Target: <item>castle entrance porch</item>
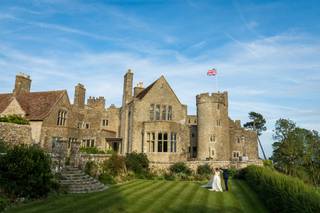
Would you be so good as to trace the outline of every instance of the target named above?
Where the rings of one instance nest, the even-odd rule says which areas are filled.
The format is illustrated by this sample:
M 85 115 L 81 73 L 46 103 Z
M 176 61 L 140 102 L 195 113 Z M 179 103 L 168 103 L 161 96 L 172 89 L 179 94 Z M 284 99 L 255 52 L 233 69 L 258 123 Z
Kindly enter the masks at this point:
M 105 138 L 106 142 L 105 147 L 106 150 L 111 150 L 119 154 L 121 149 L 122 142 L 122 138 Z

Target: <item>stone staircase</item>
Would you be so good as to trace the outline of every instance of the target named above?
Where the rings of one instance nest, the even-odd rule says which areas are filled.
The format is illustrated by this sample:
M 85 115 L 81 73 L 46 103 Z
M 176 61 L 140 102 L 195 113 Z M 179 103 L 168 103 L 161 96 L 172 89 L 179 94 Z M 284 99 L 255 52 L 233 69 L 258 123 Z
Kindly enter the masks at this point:
M 108 188 L 106 186 L 97 180 L 84 173 L 83 171 L 77 168 L 69 166 L 66 166 L 61 172 L 61 177 L 60 181 L 59 181 L 62 186 L 66 186 L 67 188 L 69 193 L 86 193 L 102 191 Z

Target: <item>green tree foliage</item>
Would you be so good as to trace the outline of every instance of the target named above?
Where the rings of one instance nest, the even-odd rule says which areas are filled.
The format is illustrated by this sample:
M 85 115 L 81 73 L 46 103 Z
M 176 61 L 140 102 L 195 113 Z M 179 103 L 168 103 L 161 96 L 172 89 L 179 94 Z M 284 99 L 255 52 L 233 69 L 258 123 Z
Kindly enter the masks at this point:
M 133 152 L 127 154 L 125 160 L 127 169 L 132 171 L 137 174 L 147 174 L 149 171 L 149 161 L 146 154 L 144 153 L 139 153 Z
M 212 175 L 213 173 L 212 169 L 211 168 L 208 164 L 203 164 L 205 165 L 199 165 L 197 168 L 197 174 L 202 175 Z
M 262 200 L 270 210 L 270 212 L 286 212 L 290 213 L 295 212 L 306 212 L 304 213 L 320 212 L 320 195 L 316 188 L 311 186 L 296 178 L 285 175 L 266 167 L 250 166 L 243 170 L 244 177 L 247 182 L 253 190 L 255 190 Z
M 126 173 L 126 168 L 125 159 L 123 156 L 117 155 L 115 152 L 109 159 L 104 161 L 103 164 L 103 173 L 106 173 L 111 175 L 114 177 L 120 175 L 122 175 Z
M 0 186 L 9 197 L 14 198 L 21 197 L 30 198 L 34 198 L 45 197 L 53 187 L 57 187 L 53 181 L 53 176 L 51 172 L 50 165 L 51 161 L 49 156 L 41 149 L 35 146 L 29 146 L 21 145 L 19 146 L 15 146 L 7 150 L 7 154 L 0 157 Z
M 305 129 L 297 127 L 293 121 L 286 119 L 279 119 L 276 123 L 274 134 L 273 138 L 277 141 L 273 143 L 273 149 L 274 149 L 272 157 L 273 162 L 276 169 L 287 174 L 298 177 L 308 182 L 310 182 L 316 185 L 320 185 L 320 138 L 318 132 Z
M 250 112 L 249 115 L 249 119 L 252 120 L 244 124 L 244 127 L 249 129 L 256 130 L 259 136 L 263 133 L 262 132 L 267 130 L 266 125 L 265 127 L 266 121 L 262 114 L 254 112 Z
M 9 116 L 4 116 L 0 117 L 0 122 L 5 122 L 18 124 L 23 125 L 28 125 L 29 123 L 29 121 L 25 119 L 20 116 L 16 115 L 7 115 Z
M 171 165 L 169 169 L 171 173 L 175 174 L 179 174 L 179 173 L 183 174 L 190 175 L 192 174 L 192 170 L 183 162 L 178 162 L 176 163 L 172 165 Z

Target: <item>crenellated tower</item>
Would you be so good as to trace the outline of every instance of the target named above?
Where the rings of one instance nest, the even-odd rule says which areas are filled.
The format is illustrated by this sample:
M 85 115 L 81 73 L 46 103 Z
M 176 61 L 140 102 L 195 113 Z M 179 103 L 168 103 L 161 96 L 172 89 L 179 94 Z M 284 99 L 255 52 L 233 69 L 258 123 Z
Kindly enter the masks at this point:
M 200 160 L 204 160 L 208 159 L 215 160 L 230 160 L 230 150 L 229 131 L 228 108 L 228 92 L 221 92 L 209 94 L 210 93 L 204 93 L 196 96 L 198 129 L 197 136 L 198 145 L 197 143 L 197 158 Z
M 88 108 L 89 107 L 90 107 L 100 110 L 104 110 L 105 108 L 105 98 L 101 96 L 99 97 L 94 97 L 90 96 L 87 101 Z

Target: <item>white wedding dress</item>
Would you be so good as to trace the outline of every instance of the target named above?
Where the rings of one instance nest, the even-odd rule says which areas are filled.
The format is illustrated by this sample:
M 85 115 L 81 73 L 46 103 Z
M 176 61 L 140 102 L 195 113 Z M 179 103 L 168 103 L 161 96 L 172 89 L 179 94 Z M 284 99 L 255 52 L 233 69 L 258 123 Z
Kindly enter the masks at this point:
M 221 192 L 223 191 L 221 186 L 221 182 L 220 173 L 219 171 L 217 172 L 215 172 L 213 177 L 212 184 L 212 188 L 208 190 L 213 191 Z

